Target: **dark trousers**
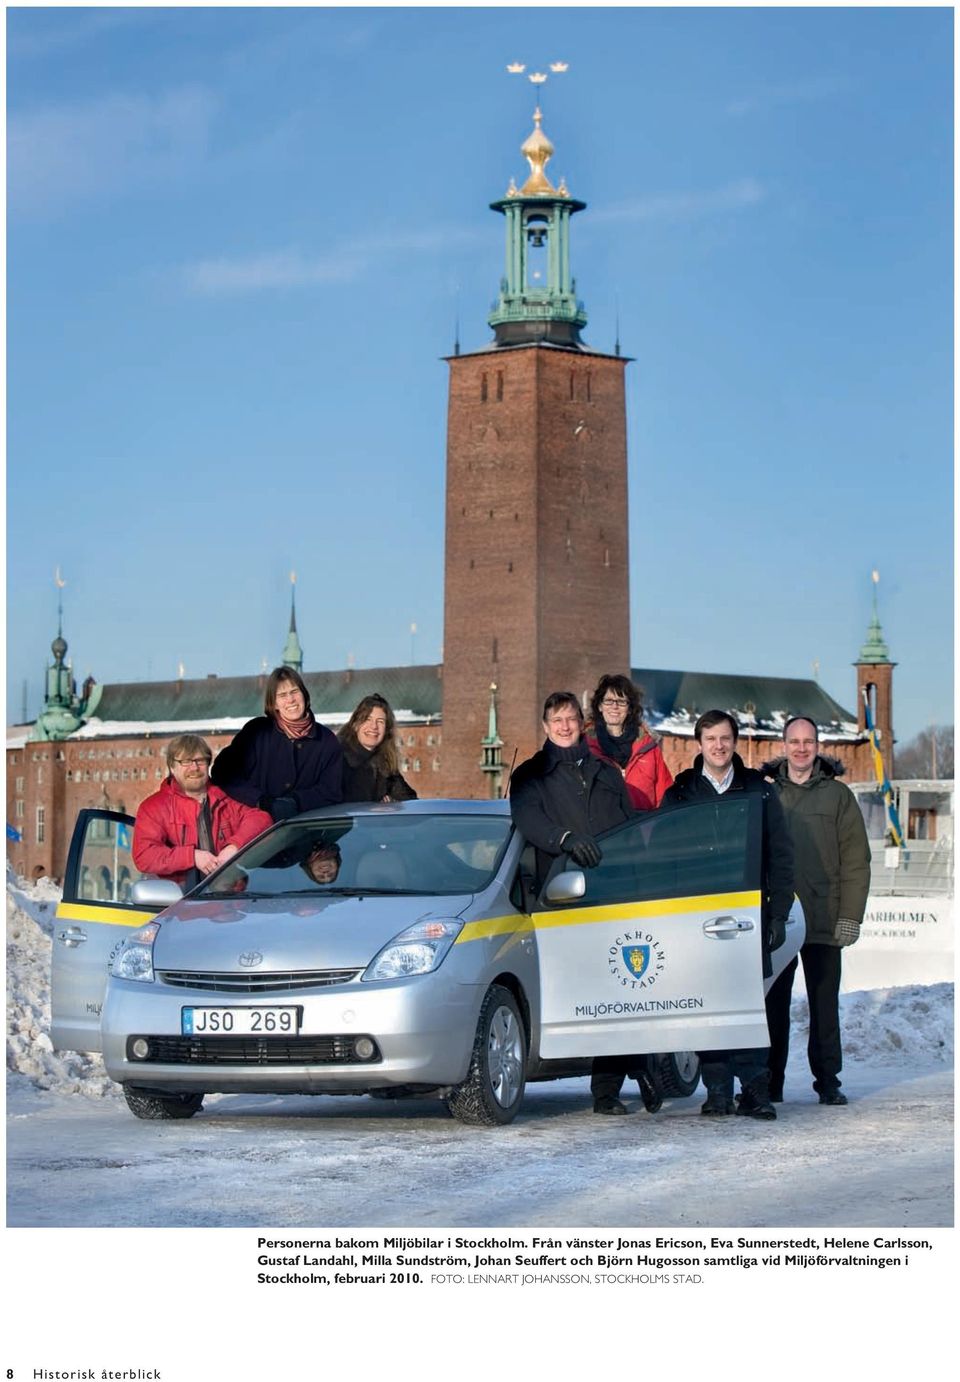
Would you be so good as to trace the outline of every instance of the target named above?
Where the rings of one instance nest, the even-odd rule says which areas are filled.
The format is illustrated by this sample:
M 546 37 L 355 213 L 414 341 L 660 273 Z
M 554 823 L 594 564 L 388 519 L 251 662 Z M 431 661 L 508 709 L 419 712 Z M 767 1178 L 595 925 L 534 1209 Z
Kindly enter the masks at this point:
M 644 1056 L 617 1056 L 594 1057 L 591 1073 L 591 1093 L 595 1101 L 619 1096 L 624 1080 L 630 1071 L 643 1068 Z
M 701 1063 L 701 1078 L 708 1092 L 716 1092 L 732 1098 L 734 1090 L 734 1078 L 738 1077 L 743 1088 L 759 1077 L 765 1077 L 767 1073 L 768 1048 L 745 1048 L 734 1050 L 704 1051 L 698 1053 Z
M 842 1058 L 839 1013 L 839 992 L 841 969 L 841 947 L 807 942 L 800 950 L 809 1007 L 808 1061 L 814 1078 L 813 1087 L 819 1094 L 839 1089 Z M 778 978 L 767 995 L 766 1006 L 771 1043 L 769 1063 L 771 1088 L 776 1092 L 782 1091 L 789 1046 L 791 992 L 798 962 L 795 958 Z

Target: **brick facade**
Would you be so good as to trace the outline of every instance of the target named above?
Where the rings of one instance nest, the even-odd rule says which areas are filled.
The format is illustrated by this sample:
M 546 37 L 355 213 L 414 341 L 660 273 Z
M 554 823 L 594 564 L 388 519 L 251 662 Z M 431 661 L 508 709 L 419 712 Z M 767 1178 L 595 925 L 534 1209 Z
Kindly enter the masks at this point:
M 487 792 L 478 768 L 492 682 L 498 686 L 499 729 L 506 767 L 529 756 L 541 742 L 540 709 L 544 696 L 559 687 L 581 693 L 595 682 L 598 668 L 629 667 L 628 530 L 624 359 L 534 345 L 450 358 L 447 462 L 443 711 L 445 746 L 441 783 L 444 795 L 479 797 Z

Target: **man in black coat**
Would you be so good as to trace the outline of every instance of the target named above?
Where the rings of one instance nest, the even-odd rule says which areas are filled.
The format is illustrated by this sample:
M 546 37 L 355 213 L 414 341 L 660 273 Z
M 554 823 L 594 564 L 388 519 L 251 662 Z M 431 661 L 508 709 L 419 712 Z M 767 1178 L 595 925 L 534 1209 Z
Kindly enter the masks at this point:
M 579 701 L 572 692 L 556 692 L 546 698 L 543 710 L 543 726 L 546 738 L 542 748 L 517 768 L 510 782 L 511 816 L 518 830 L 535 848 L 538 889 L 542 884 L 555 858 L 563 852 L 582 868 L 596 867 L 603 855 L 594 836 L 630 820 L 634 811 L 621 773 L 613 765 L 592 755 L 583 737 L 583 717 Z M 644 1058 L 637 1056 L 597 1057 L 593 1063 L 591 1083 L 595 1113 L 623 1114 L 629 1111 L 617 1097 L 626 1074 L 635 1072 Z M 637 1077 L 646 1108 L 654 1112 L 663 1101 L 649 1076 L 642 1070 Z
M 784 943 L 786 921 L 793 899 L 793 847 L 776 789 L 757 771 L 746 767 L 735 750 L 739 734 L 737 722 L 727 711 L 711 710 L 700 716 L 693 731 L 701 750 L 692 767 L 681 772 L 662 798 L 661 810 L 741 792 L 755 793 L 763 797 L 761 912 L 764 975 L 771 974 L 769 953 Z M 768 1048 L 700 1052 L 701 1075 L 708 1092 L 700 1113 L 710 1115 L 741 1114 L 762 1119 L 776 1119 L 776 1111 L 769 1096 Z M 740 1079 L 742 1089 L 738 1104 L 733 1101 L 734 1075 Z

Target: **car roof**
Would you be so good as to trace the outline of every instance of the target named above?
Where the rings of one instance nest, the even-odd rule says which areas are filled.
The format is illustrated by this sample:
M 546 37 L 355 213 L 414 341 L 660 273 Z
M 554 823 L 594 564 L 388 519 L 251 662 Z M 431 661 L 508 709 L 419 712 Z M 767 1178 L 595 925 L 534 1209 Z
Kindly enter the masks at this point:
M 293 819 L 299 820 L 328 819 L 332 817 L 376 815 L 449 815 L 510 818 L 510 802 L 505 799 L 483 800 L 457 799 L 422 799 L 393 803 L 346 803 L 334 805 L 303 813 Z

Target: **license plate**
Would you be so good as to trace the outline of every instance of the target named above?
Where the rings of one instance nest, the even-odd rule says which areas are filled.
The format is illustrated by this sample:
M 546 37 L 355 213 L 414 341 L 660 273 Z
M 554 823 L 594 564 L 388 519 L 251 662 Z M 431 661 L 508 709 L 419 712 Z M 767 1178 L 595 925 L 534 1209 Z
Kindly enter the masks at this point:
M 300 1024 L 300 1009 L 294 1006 L 282 1007 L 205 1007 L 184 1007 L 181 1011 L 181 1034 L 187 1036 L 233 1035 L 293 1035 L 298 1033 Z

